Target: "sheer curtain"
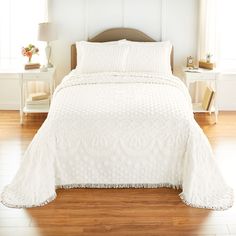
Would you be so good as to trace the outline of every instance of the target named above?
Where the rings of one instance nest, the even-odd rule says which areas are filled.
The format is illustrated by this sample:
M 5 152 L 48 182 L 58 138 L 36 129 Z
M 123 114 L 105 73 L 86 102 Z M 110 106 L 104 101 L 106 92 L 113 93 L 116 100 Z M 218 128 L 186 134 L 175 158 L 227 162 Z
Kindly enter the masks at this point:
M 36 62 L 45 63 L 45 43 L 37 41 L 38 23 L 48 21 L 48 0 L 0 0 L 0 69 L 6 69 L 23 68 L 23 64 L 27 63 L 28 59 L 27 57 L 23 57 L 21 53 L 21 48 L 31 43 L 32 44 L 39 48 L 39 55 L 34 55 L 31 62 Z M 36 92 L 47 91 L 48 89 L 44 82 L 28 82 L 28 92 L 31 93 Z
M 222 71 L 236 71 L 236 32 L 235 28 L 236 16 L 235 12 L 236 6 L 236 0 L 199 0 L 199 22 L 198 55 L 198 59 L 205 59 L 207 53 L 213 54 L 213 60 Z
M 21 48 L 28 45 L 30 43 L 37 45 L 41 49 L 39 59 L 37 55 L 33 56 L 33 60 L 37 61 L 41 61 L 44 55 L 44 47 L 43 43 L 37 41 L 37 31 L 38 23 L 41 22 L 47 21 L 48 17 L 47 0 L 0 0 L 0 68 L 12 68 L 22 66 L 22 64 L 27 62 L 27 58 L 24 58 L 21 54 Z
M 219 38 L 218 31 L 217 16 L 218 0 L 200 0 L 199 3 L 199 32 L 198 37 L 199 35 L 198 42 L 198 59 L 205 59 L 207 53 L 211 53 L 214 57 L 215 61 L 219 62 Z
M 236 6 L 236 0 L 220 0 L 219 4 L 218 19 L 219 28 L 220 50 L 220 56 L 221 66 L 223 70 L 230 72 L 236 72 L 236 26 L 235 28 L 236 20 L 236 12 L 235 14 Z

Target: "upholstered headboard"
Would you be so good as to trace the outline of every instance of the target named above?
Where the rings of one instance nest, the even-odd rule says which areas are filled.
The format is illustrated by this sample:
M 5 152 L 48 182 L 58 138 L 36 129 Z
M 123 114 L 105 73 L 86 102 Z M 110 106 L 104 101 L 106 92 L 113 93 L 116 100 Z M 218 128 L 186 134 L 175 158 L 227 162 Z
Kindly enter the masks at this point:
M 154 42 L 156 41 L 144 33 L 136 29 L 128 28 L 113 28 L 111 29 L 105 30 L 89 40 L 91 42 L 102 42 L 115 41 L 123 39 L 126 39 L 131 41 L 142 42 Z M 71 47 L 71 69 L 75 69 L 77 64 L 77 56 L 76 47 L 74 43 Z M 170 60 L 172 70 L 173 72 L 173 47 L 172 50 Z

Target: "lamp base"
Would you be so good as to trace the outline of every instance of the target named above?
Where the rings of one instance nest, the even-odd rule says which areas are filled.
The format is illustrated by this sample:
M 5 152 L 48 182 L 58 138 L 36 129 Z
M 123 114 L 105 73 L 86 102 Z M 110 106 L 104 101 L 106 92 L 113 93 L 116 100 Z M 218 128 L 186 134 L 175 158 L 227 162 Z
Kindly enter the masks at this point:
M 49 62 L 46 66 L 48 68 L 53 68 L 53 64 Z
M 46 67 L 48 68 L 52 68 L 53 66 L 51 62 L 50 63 L 51 49 L 51 45 L 50 47 L 49 42 L 47 42 L 47 45 L 45 49 L 45 53 L 47 58 L 47 63 Z

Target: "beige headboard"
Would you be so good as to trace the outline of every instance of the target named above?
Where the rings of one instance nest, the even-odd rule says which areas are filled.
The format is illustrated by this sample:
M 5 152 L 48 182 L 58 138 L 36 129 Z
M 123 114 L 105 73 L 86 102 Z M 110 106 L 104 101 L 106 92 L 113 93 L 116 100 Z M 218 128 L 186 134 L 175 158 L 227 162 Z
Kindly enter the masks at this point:
M 136 29 L 128 28 L 113 28 L 111 29 L 105 30 L 89 40 L 91 42 L 104 42 L 121 40 L 122 39 L 126 39 L 131 41 L 144 42 L 154 42 L 156 41 L 144 33 Z M 76 47 L 74 43 L 71 47 L 71 69 L 75 69 L 77 64 L 77 56 Z M 172 50 L 170 60 L 172 70 L 173 72 L 173 47 Z

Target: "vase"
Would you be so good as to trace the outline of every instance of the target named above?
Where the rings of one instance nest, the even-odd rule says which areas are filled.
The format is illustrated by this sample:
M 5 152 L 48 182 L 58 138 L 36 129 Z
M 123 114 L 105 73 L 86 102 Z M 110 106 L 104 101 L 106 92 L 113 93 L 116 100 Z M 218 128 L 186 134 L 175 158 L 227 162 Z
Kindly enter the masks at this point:
M 28 63 L 31 63 L 32 56 L 30 57 L 28 57 Z

